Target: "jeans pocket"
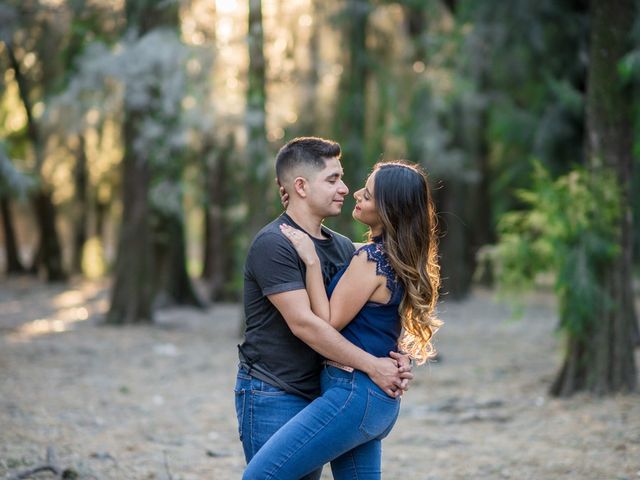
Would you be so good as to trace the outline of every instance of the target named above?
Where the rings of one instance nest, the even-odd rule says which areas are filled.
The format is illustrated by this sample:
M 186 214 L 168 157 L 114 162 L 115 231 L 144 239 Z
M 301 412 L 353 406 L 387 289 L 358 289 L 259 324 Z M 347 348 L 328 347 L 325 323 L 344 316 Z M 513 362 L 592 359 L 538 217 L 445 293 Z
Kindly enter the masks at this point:
M 245 419 L 245 404 L 246 394 L 245 390 L 240 390 L 235 392 L 235 405 L 237 417 L 238 425 L 238 433 L 240 441 L 244 440 L 243 439 L 243 426 Z
M 369 439 L 378 438 L 384 438 L 391 430 L 398 416 L 400 403 L 399 399 L 395 399 L 368 389 L 367 400 L 366 406 L 363 418 L 359 428 Z

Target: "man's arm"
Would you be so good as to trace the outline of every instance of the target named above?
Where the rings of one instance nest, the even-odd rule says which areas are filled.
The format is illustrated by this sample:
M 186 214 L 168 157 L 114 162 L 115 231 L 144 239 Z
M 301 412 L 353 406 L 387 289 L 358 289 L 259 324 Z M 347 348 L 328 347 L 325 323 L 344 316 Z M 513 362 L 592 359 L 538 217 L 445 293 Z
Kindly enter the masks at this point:
M 397 361 L 392 358 L 378 358 L 364 351 L 347 340 L 336 330 L 311 311 L 308 295 L 305 290 L 294 290 L 267 296 L 280 312 L 294 335 L 299 338 L 317 352 L 325 357 L 340 363 L 351 366 L 366 373 L 386 394 L 392 397 L 398 397 L 402 392 L 402 385 L 406 390 L 406 384 L 403 380 L 412 378 L 410 366 L 398 367 Z

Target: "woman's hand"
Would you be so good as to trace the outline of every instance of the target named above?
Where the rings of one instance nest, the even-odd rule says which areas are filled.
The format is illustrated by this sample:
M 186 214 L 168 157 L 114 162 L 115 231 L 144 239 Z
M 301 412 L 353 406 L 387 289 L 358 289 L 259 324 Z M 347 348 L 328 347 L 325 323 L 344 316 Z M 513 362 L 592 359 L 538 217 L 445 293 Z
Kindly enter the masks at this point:
M 281 224 L 280 229 L 284 235 L 292 244 L 303 261 L 308 266 L 319 263 L 319 259 L 313 242 L 309 236 L 304 232 L 285 224 Z

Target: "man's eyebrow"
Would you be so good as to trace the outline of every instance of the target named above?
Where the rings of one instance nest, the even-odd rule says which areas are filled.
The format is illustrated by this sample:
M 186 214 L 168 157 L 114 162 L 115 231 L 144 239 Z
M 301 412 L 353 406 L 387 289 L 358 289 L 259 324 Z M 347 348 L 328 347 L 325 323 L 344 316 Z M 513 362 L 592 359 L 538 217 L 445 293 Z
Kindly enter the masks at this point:
M 327 180 L 335 178 L 339 178 L 343 176 L 344 173 L 341 170 L 340 172 L 336 172 L 329 174 L 326 178 Z

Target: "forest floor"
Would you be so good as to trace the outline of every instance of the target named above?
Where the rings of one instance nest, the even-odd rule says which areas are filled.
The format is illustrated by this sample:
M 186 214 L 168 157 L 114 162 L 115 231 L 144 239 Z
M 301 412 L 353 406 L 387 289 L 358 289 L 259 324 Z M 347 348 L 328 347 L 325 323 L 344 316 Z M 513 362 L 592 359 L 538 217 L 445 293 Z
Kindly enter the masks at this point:
M 80 478 L 188 480 L 193 479 L 240 479 L 244 463 L 237 432 L 233 396 L 241 313 L 238 305 L 215 305 L 206 311 L 172 309 L 159 312 L 156 325 L 119 328 L 100 325 L 108 303 L 107 283 L 86 281 L 52 286 L 26 279 L 0 280 L 0 479 L 44 462 L 46 447 L 54 447 L 60 467 L 73 469 Z M 522 318 L 513 320 L 507 307 L 496 302 L 492 291 L 476 290 L 465 302 L 445 300 L 440 309 L 445 325 L 438 335 L 439 362 L 417 368 L 411 390 L 404 397 L 398 424 L 384 443 L 383 473 L 386 479 L 640 479 L 640 394 L 598 398 L 581 394 L 564 401 L 549 397 L 547 391 L 562 360 L 561 340 L 554 332 L 557 321 L 551 295 L 542 293 L 527 298 Z M 332 478 L 327 466 L 323 478 Z M 49 473 L 34 478 L 52 478 Z

